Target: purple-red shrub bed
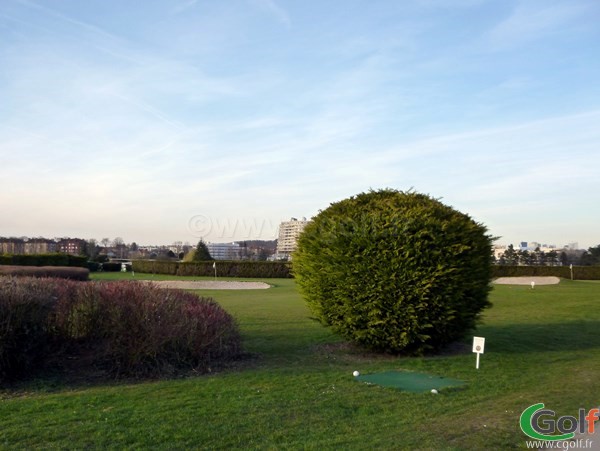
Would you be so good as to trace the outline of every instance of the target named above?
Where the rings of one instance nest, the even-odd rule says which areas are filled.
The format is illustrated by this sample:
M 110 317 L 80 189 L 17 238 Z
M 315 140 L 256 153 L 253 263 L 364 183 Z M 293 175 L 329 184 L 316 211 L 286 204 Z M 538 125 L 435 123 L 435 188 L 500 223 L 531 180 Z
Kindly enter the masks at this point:
M 0 380 L 11 380 L 25 375 L 41 364 L 49 349 L 48 318 L 56 303 L 55 288 L 64 281 L 44 279 L 4 277 L 0 277 Z
M 75 361 L 81 362 L 81 372 L 93 367 L 113 376 L 152 376 L 167 375 L 188 370 L 204 371 L 224 361 L 230 360 L 241 354 L 241 339 L 235 319 L 211 298 L 202 298 L 188 292 L 161 288 L 141 282 L 81 283 L 62 280 L 0 277 L 0 311 L 3 317 L 15 320 L 0 320 L 0 377 L 9 378 L 49 365 L 59 366 Z M 11 364 L 15 358 L 24 358 L 20 365 Z M 46 358 L 41 360 L 38 348 L 45 352 Z M 30 348 L 37 350 L 30 359 Z

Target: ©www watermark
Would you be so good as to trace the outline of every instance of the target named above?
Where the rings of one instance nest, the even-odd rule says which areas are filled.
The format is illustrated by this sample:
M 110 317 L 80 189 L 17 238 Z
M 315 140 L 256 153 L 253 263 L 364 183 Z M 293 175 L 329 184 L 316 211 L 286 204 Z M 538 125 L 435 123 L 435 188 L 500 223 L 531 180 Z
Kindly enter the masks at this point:
M 560 449 L 579 448 L 585 449 L 591 446 L 591 439 L 586 439 L 572 440 L 577 432 L 582 434 L 586 433 L 595 434 L 595 421 L 600 418 L 600 408 L 593 408 L 588 410 L 580 408 L 577 417 L 568 415 L 557 418 L 554 410 L 546 409 L 544 403 L 538 403 L 530 406 L 521 413 L 520 420 L 520 427 L 524 434 L 533 439 L 545 442 L 544 446 L 548 448 L 556 448 Z
M 224 240 L 245 239 L 250 240 L 271 239 L 278 235 L 279 227 L 281 221 L 276 221 L 269 219 L 261 219 L 257 218 L 245 219 L 221 218 L 212 218 L 208 216 L 199 214 L 191 217 L 188 222 L 188 229 L 192 235 L 199 238 L 203 238 L 209 235 L 215 239 Z

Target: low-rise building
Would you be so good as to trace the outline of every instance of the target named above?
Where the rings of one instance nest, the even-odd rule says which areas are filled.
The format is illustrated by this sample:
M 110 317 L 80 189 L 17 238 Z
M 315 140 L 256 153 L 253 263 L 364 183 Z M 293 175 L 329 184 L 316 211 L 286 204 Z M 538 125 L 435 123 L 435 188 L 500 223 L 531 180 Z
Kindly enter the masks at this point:
M 0 254 L 21 254 L 25 253 L 25 240 L 18 238 L 6 238 L 0 237 Z
M 81 255 L 85 253 L 86 241 L 82 239 L 74 238 L 66 238 L 60 239 L 57 243 L 57 252 L 64 253 L 72 255 Z
M 57 252 L 57 245 L 56 241 L 44 238 L 31 238 L 26 241 L 24 247 L 24 254 L 35 255 L 53 253 Z
M 237 243 L 208 243 L 206 245 L 211 256 L 213 258 L 216 260 L 237 260 L 241 259 L 241 246 Z

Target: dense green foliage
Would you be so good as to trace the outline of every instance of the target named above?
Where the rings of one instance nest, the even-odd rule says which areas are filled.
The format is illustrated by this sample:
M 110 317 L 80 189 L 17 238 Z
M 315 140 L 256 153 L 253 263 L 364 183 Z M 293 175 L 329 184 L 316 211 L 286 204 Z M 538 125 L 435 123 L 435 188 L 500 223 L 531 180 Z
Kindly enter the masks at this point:
M 239 261 L 216 261 L 217 273 L 218 277 L 270 278 L 287 278 L 291 277 L 290 270 L 290 264 L 286 262 Z M 135 260 L 132 267 L 134 272 L 157 274 L 164 274 L 182 276 L 196 276 L 200 277 L 205 276 L 209 277 L 214 275 L 213 262 L 175 262 L 165 261 Z
M 85 281 L 83 280 L 88 280 L 90 269 L 79 267 L 60 267 L 48 266 L 22 266 L 0 265 L 0 276 L 19 276 L 43 278 L 49 277 Z
M 196 248 L 194 252 L 192 260 L 196 262 L 210 261 L 214 260 L 209 251 L 207 246 L 202 239 L 198 243 Z
M 36 266 L 67 266 L 86 267 L 88 258 L 85 256 L 78 256 L 61 253 L 53 253 L 51 254 L 13 254 L 8 255 L 6 254 L 0 255 L 0 265 Z
M 168 275 L 176 275 L 179 267 L 180 263 L 173 261 L 149 260 L 132 260 L 132 270 L 137 273 L 165 274 Z
M 92 261 L 88 261 L 87 263 L 87 267 L 90 271 L 91 272 L 96 272 L 101 270 L 102 268 L 102 264 L 98 262 Z
M 318 214 L 300 236 L 297 250 L 293 257 L 293 269 L 304 296 L 315 317 L 343 336 L 373 349 L 395 352 L 421 352 L 438 348 L 462 337 L 474 327 L 481 311 L 489 305 L 488 296 L 491 273 L 491 239 L 486 233 L 486 228 L 469 217 L 426 195 L 392 190 L 383 190 L 364 193 L 336 203 Z
M 589 266 L 593 265 L 600 266 L 600 245 L 588 248 L 581 257 L 581 265 Z
M 191 293 L 178 290 L 162 289 L 147 283 L 137 282 L 85 283 L 51 279 L 18 278 L 0 277 L 0 379 L 12 379 L 35 372 L 45 366 L 59 369 L 71 362 L 77 362 L 75 370 L 84 373 L 91 368 L 104 371 L 108 375 L 165 375 L 180 370 L 204 371 L 213 366 L 238 355 L 241 350 L 240 336 L 234 319 L 210 298 L 201 298 Z
M 216 261 L 217 276 L 225 277 L 271 278 L 283 278 L 290 277 L 290 268 L 288 263 L 284 262 L 243 261 Z M 184 276 L 209 276 L 214 275 L 214 271 L 212 263 L 181 263 L 178 268 L 177 275 Z

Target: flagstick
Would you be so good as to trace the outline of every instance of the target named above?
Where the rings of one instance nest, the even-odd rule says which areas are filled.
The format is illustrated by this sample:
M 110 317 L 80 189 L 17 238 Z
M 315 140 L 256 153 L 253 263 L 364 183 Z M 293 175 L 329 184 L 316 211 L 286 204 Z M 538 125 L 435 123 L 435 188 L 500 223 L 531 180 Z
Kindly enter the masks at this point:
M 214 270 L 215 274 L 215 280 L 217 280 L 217 275 L 216 262 L 214 262 L 213 265 Z

